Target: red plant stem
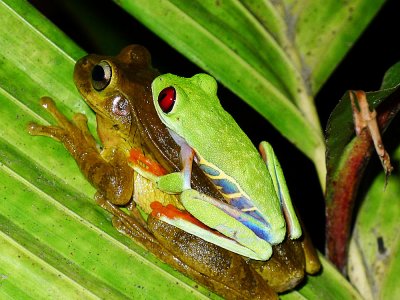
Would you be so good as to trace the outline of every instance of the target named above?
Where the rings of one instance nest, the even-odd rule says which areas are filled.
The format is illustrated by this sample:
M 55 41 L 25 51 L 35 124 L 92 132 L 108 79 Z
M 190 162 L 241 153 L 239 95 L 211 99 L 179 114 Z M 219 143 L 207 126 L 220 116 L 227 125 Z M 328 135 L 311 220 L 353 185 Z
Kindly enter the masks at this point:
M 354 205 L 357 194 L 358 188 L 369 160 L 374 149 L 372 140 L 368 130 L 364 130 L 356 139 L 351 152 L 344 166 L 336 176 L 336 179 L 330 182 L 332 186 L 328 189 L 332 191 L 326 211 L 326 252 L 327 256 L 337 267 L 345 275 L 346 269 L 348 250 L 348 245 L 350 234 Z M 379 106 L 377 120 L 379 127 L 382 132 L 387 128 L 390 122 L 400 109 L 400 93 L 396 92 L 390 98 Z

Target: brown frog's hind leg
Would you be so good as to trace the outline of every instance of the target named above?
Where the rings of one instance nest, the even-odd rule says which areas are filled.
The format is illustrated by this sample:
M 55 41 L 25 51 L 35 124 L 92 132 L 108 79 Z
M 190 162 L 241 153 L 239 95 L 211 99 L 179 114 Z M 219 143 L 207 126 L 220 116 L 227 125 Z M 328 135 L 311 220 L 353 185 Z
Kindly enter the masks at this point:
M 182 268 L 183 263 L 171 252 L 164 247 L 159 242 L 149 230 L 147 225 L 139 214 L 140 212 L 134 213 L 130 216 L 123 211 L 117 206 L 112 203 L 99 193 L 98 192 L 95 196 L 96 203 L 104 209 L 111 213 L 113 216 L 112 222 L 114 227 L 120 232 L 126 235 L 141 245 L 160 259 L 180 271 L 185 273 L 185 268 Z M 130 207 L 131 211 L 137 211 L 137 208 Z
M 117 206 L 113 204 L 102 195 L 98 192 L 95 196 L 95 200 L 97 204 L 107 211 L 113 215 L 113 224 L 115 228 L 121 232 L 126 234 L 147 248 L 149 248 L 149 246 L 153 246 L 154 243 L 158 243 L 156 239 L 148 231 L 147 225 L 141 218 L 137 218 L 137 215 L 133 215 L 136 217 L 131 217 L 123 211 Z
M 302 240 L 301 242 L 305 258 L 306 266 L 306 272 L 311 275 L 315 274 L 319 272 L 321 268 L 321 264 L 319 258 L 318 259 L 318 254 L 314 246 L 308 233 L 304 228 L 304 226 L 302 226 L 303 230 L 303 235 Z
M 143 246 L 157 257 L 175 269 L 212 289 L 216 291 L 227 299 L 278 299 L 275 293 L 264 280 L 243 261 L 241 257 L 226 250 L 215 246 L 159 220 L 149 217 L 150 226 L 145 222 L 134 207 L 129 209 L 136 212 L 129 216 L 117 206 L 108 201 L 105 197 L 98 193 L 95 197 L 97 204 L 109 212 L 113 215 L 113 226 L 119 231 Z M 182 250 L 178 245 L 175 249 L 171 247 L 171 243 L 182 244 L 189 240 L 191 241 L 184 247 L 190 256 L 186 262 L 182 257 L 186 252 L 179 254 Z M 217 265 L 213 264 L 213 258 L 214 248 L 220 249 L 224 255 L 218 252 L 215 256 L 219 258 Z M 205 244 L 212 248 L 202 253 L 201 249 L 205 249 Z M 220 278 L 221 271 L 229 284 Z M 207 256 L 204 261 L 197 261 L 197 258 Z M 176 239 L 176 233 L 183 239 Z M 209 258 L 211 261 L 211 265 L 206 262 Z M 231 278 L 236 274 L 238 278 Z M 206 270 L 211 266 L 211 271 Z M 236 281 L 239 277 L 240 282 Z M 223 262 L 219 261 L 223 258 Z M 192 260 L 194 256 L 194 263 Z

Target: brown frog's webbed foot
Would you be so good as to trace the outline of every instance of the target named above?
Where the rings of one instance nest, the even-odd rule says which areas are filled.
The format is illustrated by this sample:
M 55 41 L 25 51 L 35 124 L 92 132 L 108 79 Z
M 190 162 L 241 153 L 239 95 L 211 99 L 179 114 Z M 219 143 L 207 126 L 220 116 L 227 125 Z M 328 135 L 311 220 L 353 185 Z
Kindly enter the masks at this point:
M 40 100 L 40 105 L 47 110 L 56 121 L 57 125 L 44 126 L 33 122 L 29 123 L 27 129 L 30 134 L 33 135 L 47 136 L 52 138 L 65 144 L 70 139 L 79 140 L 85 139 L 85 144 L 90 147 L 96 147 L 96 142 L 93 137 L 88 128 L 87 123 L 87 119 L 85 115 L 79 113 L 75 114 L 73 118 L 73 122 L 69 121 L 65 116 L 65 115 L 58 110 L 54 102 L 51 98 L 47 97 L 42 97 Z
M 47 136 L 53 138 L 54 140 L 61 141 L 61 138 L 64 133 L 64 129 L 61 128 L 56 126 L 48 126 L 42 125 L 32 122 L 30 122 L 27 127 L 27 130 L 30 135 L 37 136 Z
M 61 141 L 63 136 L 65 135 L 65 130 L 72 126 L 71 122 L 58 110 L 54 102 L 51 98 L 47 97 L 41 97 L 39 104 L 48 111 L 58 123 L 58 126 L 46 126 L 40 125 L 36 123 L 29 123 L 28 128 L 28 132 L 32 135 L 39 135 L 52 137 L 54 139 Z

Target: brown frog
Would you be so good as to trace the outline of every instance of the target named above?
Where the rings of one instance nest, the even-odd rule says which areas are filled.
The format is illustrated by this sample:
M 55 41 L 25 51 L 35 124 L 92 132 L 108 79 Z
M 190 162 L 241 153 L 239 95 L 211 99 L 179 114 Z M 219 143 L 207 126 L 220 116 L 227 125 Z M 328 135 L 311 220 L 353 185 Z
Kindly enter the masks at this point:
M 152 68 L 150 55 L 144 47 L 137 45 L 125 47 L 117 57 L 89 55 L 79 60 L 76 64 L 74 74 L 75 84 L 85 100 L 96 113 L 97 131 L 102 144 L 101 151 L 87 127 L 87 118 L 79 113 L 75 115 L 72 122 L 59 112 L 51 98 L 42 98 L 41 103 L 57 121 L 58 126 L 43 126 L 33 123 L 28 125 L 29 134 L 49 136 L 63 143 L 74 158 L 82 172 L 97 190 L 95 198 L 97 203 L 114 215 L 113 223 L 116 228 L 128 235 L 162 260 L 223 296 L 230 299 L 276 299 L 276 293 L 291 289 L 301 281 L 305 272 L 315 274 L 320 267 L 317 255 L 307 236 L 299 240 L 286 239 L 283 243 L 274 247 L 273 255 L 267 262 L 253 261 L 214 245 L 159 220 L 150 214 L 146 223 L 142 218 L 136 207 L 137 202 L 146 213 L 153 211 L 149 204 L 156 200 L 182 209 L 177 196 L 163 193 L 156 188 L 154 184 L 134 172 L 130 165 L 139 164 L 155 172 L 153 166 L 160 172 L 168 173 L 180 170 L 179 146 L 174 142 L 165 126 L 159 120 L 153 104 L 150 85 L 159 72 Z M 223 201 L 223 197 L 195 163 L 192 171 L 191 186 L 201 192 Z M 129 216 L 119 209 L 123 206 L 128 207 L 131 212 Z

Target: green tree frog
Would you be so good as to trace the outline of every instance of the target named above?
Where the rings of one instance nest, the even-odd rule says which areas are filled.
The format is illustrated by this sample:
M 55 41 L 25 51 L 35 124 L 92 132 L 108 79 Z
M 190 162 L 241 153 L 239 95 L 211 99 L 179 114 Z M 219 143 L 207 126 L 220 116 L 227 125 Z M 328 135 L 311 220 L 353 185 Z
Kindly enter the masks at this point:
M 228 238 L 211 236 L 198 228 L 169 219 L 165 221 L 229 250 L 256 260 L 268 260 L 272 254 L 272 246 L 284 241 L 288 224 L 288 232 L 291 239 L 298 239 L 301 235 L 302 231 L 290 198 L 283 172 L 271 146 L 266 141 L 260 144 L 260 154 L 229 113 L 223 109 L 217 96 L 217 84 L 214 78 L 206 74 L 198 74 L 190 78 L 184 78 L 169 74 L 158 76 L 152 83 L 153 102 L 161 120 L 166 126 L 177 144 L 181 147 L 180 153 L 182 168 L 181 172 L 174 172 L 167 175 L 155 177 L 140 170 L 143 175 L 156 181 L 158 188 L 165 192 L 180 193 L 181 202 L 192 215 L 208 226 L 218 231 Z M 193 159 L 201 169 L 213 182 L 224 196 L 226 203 L 214 199 L 191 188 L 190 181 Z

